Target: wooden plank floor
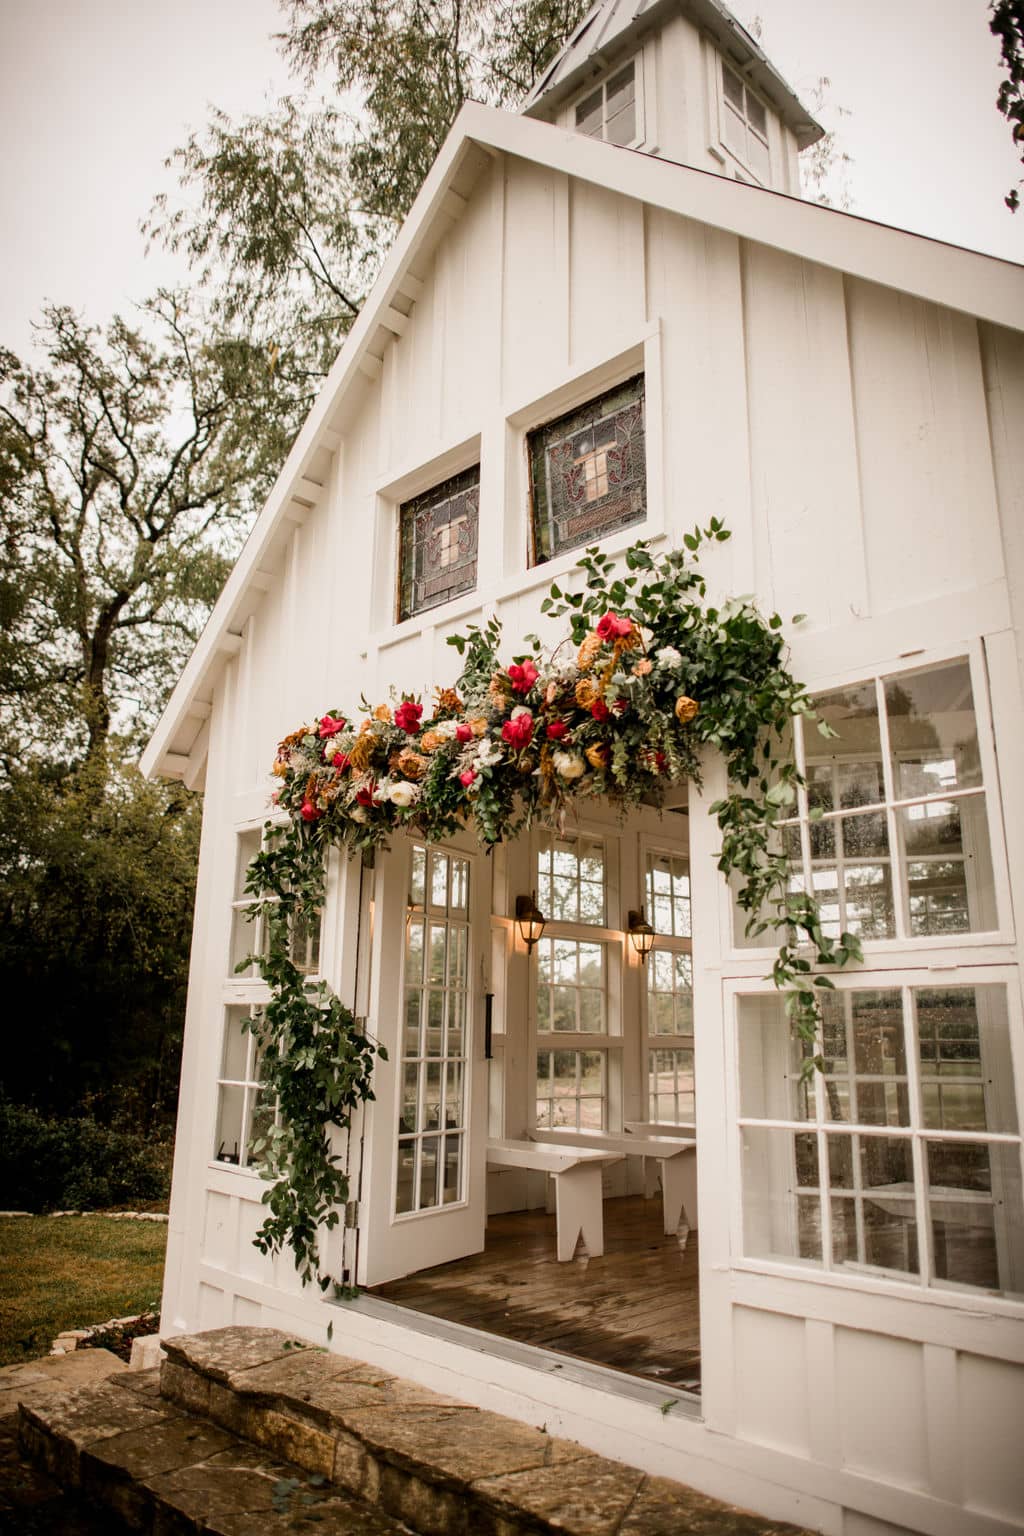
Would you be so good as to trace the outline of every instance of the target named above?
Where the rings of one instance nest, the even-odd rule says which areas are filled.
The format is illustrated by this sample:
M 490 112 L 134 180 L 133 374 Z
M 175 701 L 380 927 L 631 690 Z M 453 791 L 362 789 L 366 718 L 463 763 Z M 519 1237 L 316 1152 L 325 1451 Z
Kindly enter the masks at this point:
M 661 1200 L 630 1196 L 604 1200 L 605 1255 L 559 1264 L 555 1258 L 555 1217 L 542 1211 L 508 1213 L 488 1218 L 485 1252 L 379 1286 L 371 1293 L 410 1309 L 689 1390 L 699 1391 L 700 1371 L 697 1254 L 697 1234 L 666 1237 L 661 1230 Z

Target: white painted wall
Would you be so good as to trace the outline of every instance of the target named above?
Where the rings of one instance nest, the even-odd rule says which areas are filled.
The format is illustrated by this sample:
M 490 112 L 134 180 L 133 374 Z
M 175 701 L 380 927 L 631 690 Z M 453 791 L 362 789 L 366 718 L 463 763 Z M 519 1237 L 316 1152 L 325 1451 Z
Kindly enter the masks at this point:
M 531 1419 L 718 1494 L 844 1536 L 914 1528 L 946 1536 L 987 1536 L 1024 1526 L 1018 1423 L 1024 1400 L 1024 1308 L 982 1295 L 925 1297 L 908 1285 L 834 1280 L 740 1257 L 731 993 L 765 975 L 765 958 L 732 947 L 727 900 L 714 869 L 715 829 L 696 804 L 691 814 L 698 1044 L 704 1422 L 650 1415 L 573 1383 L 558 1383 L 353 1315 L 347 1321 L 298 1287 L 287 1258 L 265 1261 L 251 1248 L 260 1184 L 248 1174 L 210 1165 L 223 1004 L 247 993 L 225 967 L 235 832 L 263 815 L 275 742 L 312 713 L 398 688 L 429 689 L 458 671 L 445 637 L 493 609 L 504 619 L 509 647 L 528 629 L 546 633 L 538 602 L 573 557 L 526 570 L 525 431 L 642 365 L 647 375 L 649 535 L 669 544 L 714 513 L 734 531 L 705 565 L 715 591 L 755 591 L 765 606 L 810 615 L 793 642 L 795 667 L 812 686 L 855 678 L 913 651 L 985 645 L 1013 911 L 1024 910 L 1020 754 L 1024 349 L 1019 336 L 574 181 L 521 160 L 496 158 L 421 279 L 425 286 L 382 369 L 337 423 L 343 438 L 323 502 L 292 535 L 285 557 L 220 684 L 214 705 L 164 1317 L 173 1331 L 235 1321 L 277 1323 L 322 1341 L 328 1316 L 336 1317 L 333 1347 L 380 1360 L 465 1397 Z M 394 625 L 395 503 L 479 458 L 482 466 L 478 592 L 410 623 Z M 347 992 L 352 904 L 339 880 L 323 968 Z M 1017 965 L 1010 927 L 995 943 L 958 946 L 958 963 Z M 927 956 L 892 953 L 886 965 L 928 964 Z M 706 800 L 720 790 L 718 766 L 708 761 Z

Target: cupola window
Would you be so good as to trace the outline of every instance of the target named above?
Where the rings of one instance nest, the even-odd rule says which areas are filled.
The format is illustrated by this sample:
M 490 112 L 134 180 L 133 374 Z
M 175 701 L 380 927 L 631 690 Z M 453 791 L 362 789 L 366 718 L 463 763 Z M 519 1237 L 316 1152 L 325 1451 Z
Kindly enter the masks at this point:
M 638 136 L 636 73 L 635 64 L 632 60 L 628 65 L 604 81 L 578 103 L 575 110 L 575 124 L 577 132 L 624 147 L 633 144 Z

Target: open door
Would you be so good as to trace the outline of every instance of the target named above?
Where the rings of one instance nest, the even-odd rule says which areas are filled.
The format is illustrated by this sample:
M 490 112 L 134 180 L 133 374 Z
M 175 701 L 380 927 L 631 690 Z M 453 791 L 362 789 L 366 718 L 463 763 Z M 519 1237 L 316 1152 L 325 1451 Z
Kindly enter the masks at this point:
M 375 1067 L 374 1098 L 366 1112 L 359 1218 L 358 1284 L 372 1286 L 478 1252 L 484 1247 L 487 1086 L 484 1040 L 485 967 L 489 951 L 489 883 L 479 847 L 469 837 L 430 847 L 416 839 L 396 836 L 391 851 L 379 857 L 374 889 L 369 1027 L 387 1049 L 388 1059 Z

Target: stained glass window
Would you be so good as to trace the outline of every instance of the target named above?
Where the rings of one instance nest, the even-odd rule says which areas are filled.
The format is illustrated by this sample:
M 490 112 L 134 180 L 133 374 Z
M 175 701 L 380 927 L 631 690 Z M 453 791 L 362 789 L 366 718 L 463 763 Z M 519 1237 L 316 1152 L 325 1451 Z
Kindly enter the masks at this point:
M 400 506 L 400 571 L 399 620 L 436 606 L 475 588 L 478 538 L 479 490 L 479 466 L 475 466 Z
M 646 515 L 644 377 L 640 374 L 594 400 L 535 430 L 529 437 L 533 531 L 533 564 L 540 564 L 567 550 L 600 540 L 616 530 L 642 521 Z

